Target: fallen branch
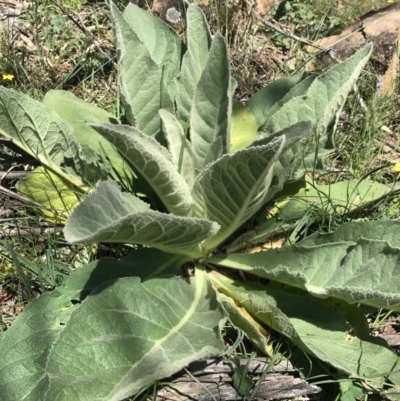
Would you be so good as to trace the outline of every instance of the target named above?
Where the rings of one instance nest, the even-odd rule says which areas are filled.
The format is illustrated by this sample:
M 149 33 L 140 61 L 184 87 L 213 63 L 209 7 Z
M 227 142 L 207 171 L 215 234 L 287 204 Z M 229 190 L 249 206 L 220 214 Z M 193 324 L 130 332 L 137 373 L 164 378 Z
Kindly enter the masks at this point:
M 215 401 L 242 400 L 243 398 L 236 390 L 232 384 L 232 377 L 235 367 L 233 363 L 228 360 L 209 360 L 207 361 L 197 362 L 189 366 L 188 372 L 183 371 L 179 373 L 172 378 L 170 383 L 159 390 L 155 398 L 158 401 Z M 288 361 L 284 361 L 272 366 L 272 371 L 267 373 L 252 400 L 266 400 L 290 398 L 319 393 L 322 390 L 317 386 L 310 384 L 305 381 L 287 374 L 295 371 Z M 249 369 L 248 374 L 254 383 L 262 376 L 269 363 L 269 359 L 259 357 L 252 360 L 249 364 Z M 246 365 L 248 360 L 242 359 L 241 364 Z
M 8 171 L 4 172 L 0 172 L 0 181 L 4 179 L 10 180 L 19 179 L 25 178 L 28 174 L 30 172 L 26 171 Z
M 36 236 L 48 234 L 54 234 L 62 231 L 63 227 L 51 227 L 45 228 L 39 227 L 33 228 L 35 227 L 29 228 L 30 227 L 26 228 L 13 228 L 1 229 L 0 232 L 0 239 L 4 239 L 9 237 L 22 236 L 27 236 L 34 235 Z

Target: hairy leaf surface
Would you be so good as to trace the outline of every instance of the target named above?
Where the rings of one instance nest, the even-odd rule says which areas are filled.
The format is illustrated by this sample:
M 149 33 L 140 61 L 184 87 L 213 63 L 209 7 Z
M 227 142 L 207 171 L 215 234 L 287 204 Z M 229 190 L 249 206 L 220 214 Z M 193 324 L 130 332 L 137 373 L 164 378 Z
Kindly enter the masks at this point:
M 294 190 L 290 196 L 282 197 L 276 204 L 272 211 L 274 217 L 268 216 L 257 226 L 255 231 L 249 232 L 238 238 L 230 249 L 230 251 L 235 251 L 243 247 L 265 242 L 274 235 L 283 232 L 288 229 L 300 219 L 307 214 L 309 221 L 313 220 L 316 221 L 321 219 L 328 214 L 332 213 L 337 216 L 342 216 L 355 210 L 371 204 L 398 188 L 367 180 L 354 180 L 344 181 L 327 185 L 321 185 L 305 180 L 294 185 L 291 183 L 290 188 Z
M 389 373 L 396 370 L 397 355 L 378 339 L 368 336 L 356 337 L 351 333 L 352 327 L 346 320 L 335 311 L 315 299 L 306 296 L 288 293 L 284 291 L 268 290 L 260 283 L 250 282 L 233 281 L 217 273 L 212 273 L 212 280 L 219 290 L 231 297 L 242 307 L 246 309 L 256 319 L 284 335 L 302 350 L 311 354 L 340 370 L 351 375 L 367 378 L 376 385 L 382 385 Z M 400 374 L 398 372 L 389 377 L 396 382 L 400 379 Z
M 396 310 L 400 310 L 400 249 L 392 246 L 388 242 L 361 238 L 356 241 L 344 241 L 311 246 L 295 245 L 276 250 L 245 255 L 241 254 L 233 254 L 226 256 L 215 256 L 210 260 L 219 265 L 251 272 L 256 275 L 300 288 L 317 297 L 325 298 L 331 296 L 342 299 L 349 303 L 362 303 L 378 307 Z
M 313 82 L 318 76 L 318 74 L 312 74 L 306 76 L 296 84 L 279 100 L 270 107 L 267 114 L 265 116 L 265 123 L 290 100 L 296 98 L 301 99 L 301 96 L 304 96 Z M 263 129 L 261 127 L 261 132 Z
M 158 111 L 161 107 L 173 111 L 172 104 L 170 100 L 164 102 L 163 95 L 167 96 L 167 91 L 162 92 L 162 82 L 163 70 L 152 58 L 149 51 L 133 30 L 115 5 L 111 2 L 111 12 L 115 33 L 118 53 L 119 75 L 119 87 L 129 123 L 136 126 L 145 133 L 152 136 L 156 136 L 161 131 L 161 123 Z M 135 52 L 130 50 L 135 48 Z
M 270 118 L 264 127 L 265 131 L 271 133 L 302 120 L 310 120 L 316 123 L 322 118 L 325 131 L 330 122 L 341 110 L 348 94 L 370 56 L 373 46 L 369 44 L 359 51 L 356 54 L 317 77 L 312 83 L 305 95 L 301 97 L 296 97 L 285 103 L 283 107 Z
M 127 164 L 110 143 L 89 126 L 89 123 L 118 123 L 116 117 L 112 114 L 92 104 L 86 102 L 80 99 L 70 92 L 62 90 L 50 90 L 44 97 L 43 102 L 46 106 L 53 110 L 70 124 L 73 129 L 72 133 L 77 142 L 82 145 L 86 145 L 99 155 L 98 160 L 106 159 L 123 183 L 130 186 L 134 175 Z
M 218 231 L 219 227 L 217 223 L 202 219 L 176 216 L 151 210 L 149 205 L 133 195 L 121 192 L 117 184 L 111 181 L 99 183 L 94 191 L 86 197 L 75 209 L 67 221 L 64 231 L 65 239 L 71 243 L 94 242 L 112 242 L 133 243 L 153 246 L 166 252 L 187 255 L 194 257 L 200 256 L 201 252 L 199 244 L 205 239 Z
M 273 172 L 273 166 L 282 151 L 286 138 L 283 136 L 264 146 L 254 147 L 241 150 L 232 155 L 225 155 L 214 163 L 207 166 L 196 179 L 193 189 L 193 197 L 196 203 L 196 216 L 218 222 L 221 226 L 221 231 L 215 236 L 205 241 L 204 249 L 211 249 L 215 247 L 230 235 L 256 212 L 263 204 L 269 189 Z
M 194 204 L 191 196 L 189 187 L 182 176 L 172 162 L 171 154 L 153 138 L 144 134 L 135 128 L 129 126 L 105 124 L 93 124 L 92 126 L 104 137 L 112 143 L 120 152 L 137 170 L 149 184 L 157 194 L 168 210 L 173 214 L 186 216 L 192 214 Z
M 185 136 L 183 128 L 180 123 L 174 115 L 165 110 L 161 110 L 159 111 L 163 125 L 163 130 L 173 162 L 177 168 L 178 172 L 184 177 L 185 181 L 189 188 L 193 186 L 195 177 L 199 170 L 199 162 L 190 142 Z
M 263 125 L 272 107 L 278 102 L 297 84 L 301 81 L 302 77 L 300 76 L 295 76 L 291 77 L 285 77 L 277 80 L 269 84 L 253 95 L 246 104 L 256 118 L 257 122 L 259 126 Z
M 230 129 L 231 101 L 230 78 L 230 69 L 226 43 L 221 34 L 217 33 L 213 38 L 207 61 L 196 88 L 191 111 L 190 124 L 190 132 L 193 148 L 201 163 L 204 167 L 204 161 L 214 141 L 219 137 L 222 139 L 223 153 L 229 153 L 230 141 Z
M 230 153 L 234 153 L 238 150 L 243 149 L 247 147 L 253 143 L 256 139 L 256 133 L 258 129 L 257 121 L 253 113 L 247 106 L 236 100 L 233 100 L 232 109 L 232 121 L 231 140 Z
M 185 128 L 188 126 L 195 90 L 207 61 L 209 51 L 211 44 L 211 36 L 208 25 L 203 12 L 198 6 L 193 3 L 188 6 L 186 17 L 187 21 L 187 50 L 183 57 L 180 75 L 176 84 L 177 87 L 176 91 L 177 113 L 180 120 L 183 124 Z
M 262 354 L 273 356 L 273 347 L 267 343 L 270 335 L 264 327 L 251 316 L 245 308 L 237 304 L 231 296 L 228 296 L 221 292 L 218 295 L 220 301 L 227 312 L 228 312 L 230 321 L 238 328 L 244 332 L 245 332 L 249 339 L 257 348 Z M 214 279 L 212 283 L 218 287 Z
M 32 401 L 41 399 L 48 385 L 44 370 L 52 344 L 57 340 L 65 322 L 63 316 L 68 315 L 71 309 L 75 308 L 71 303 L 71 298 L 66 294 L 62 294 L 57 290 L 52 293 L 43 295 L 38 299 L 33 301 L 13 323 L 12 327 L 4 334 L 0 343 L 0 350 L 2 357 L 0 361 L 0 401 Z
M 17 187 L 19 193 L 41 204 L 45 208 L 39 208 L 40 212 L 48 219 L 57 223 L 65 223 L 66 218 L 79 201 L 78 195 L 82 195 L 65 179 L 57 175 L 50 170 L 43 167 L 39 167 L 29 173 L 26 178 L 18 180 Z
M 149 275 L 155 266 L 155 260 L 150 259 L 146 274 L 146 265 L 150 251 L 154 253 L 153 249 L 145 248 L 138 251 L 134 258 L 127 258 L 122 262 L 105 258 L 88 264 L 75 271 L 68 277 L 63 285 L 53 292 L 44 295 L 30 303 L 7 331 L 0 343 L 0 350 L 2 357 L 0 361 L 0 401 L 21 401 L 56 400 L 45 395 L 48 389 L 50 373 L 45 371 L 51 349 L 57 345 L 59 335 L 65 329 L 73 311 L 80 307 L 80 302 L 99 286 L 106 282 L 105 289 L 112 285 L 117 278 L 130 277 L 138 273 L 142 276 Z M 163 254 L 156 250 L 154 256 L 158 256 L 162 266 L 177 264 L 176 255 Z M 104 312 L 100 311 L 98 315 L 91 313 L 91 319 L 101 324 Z M 94 398 L 77 396 L 73 399 L 92 401 Z M 221 309 L 216 303 L 216 308 L 220 312 L 219 317 L 224 316 Z M 219 332 L 215 327 L 215 336 Z M 132 279 L 137 284 L 138 278 Z M 210 291 L 208 287 L 202 291 Z M 96 386 L 96 382 L 91 385 Z
M 42 103 L 12 89 L 0 87 L 0 133 L 6 137 L 12 139 L 15 144 L 26 152 L 34 157 L 43 165 L 47 167 L 76 186 L 85 189 L 86 180 L 92 178 L 97 174 L 99 179 L 102 173 L 87 161 L 93 156 L 88 148 L 86 154 L 75 140 L 72 131 L 72 127 L 55 112 L 49 109 Z M 73 163 L 78 160 L 79 166 Z
M 359 239 L 382 240 L 389 242 L 392 247 L 400 248 L 400 221 L 396 220 L 391 220 L 389 221 L 355 221 L 343 224 L 335 231 L 331 233 L 315 233 L 303 240 L 299 242 L 300 245 L 309 246 L 326 244 L 346 241 L 356 243 Z
M 71 317 L 51 353 L 46 370 L 50 378 L 50 387 L 46 394 L 46 400 L 69 401 L 77 397 L 81 400 L 122 400 L 138 392 L 158 379 L 172 375 L 194 360 L 214 356 L 220 353 L 224 348 L 220 332 L 225 319 L 225 312 L 217 300 L 215 292 L 204 276 L 198 274 L 189 280 L 177 278 L 155 279 L 142 283 L 136 278 L 123 278 L 113 282 L 107 282 L 88 297 Z M 72 350 L 69 344 L 74 344 Z
M 163 71 L 163 80 L 162 85 L 164 85 L 169 94 L 169 97 L 164 97 L 162 101 L 167 102 L 174 98 L 175 86 L 175 80 L 179 74 L 181 55 L 182 42 L 177 33 L 169 26 L 152 14 L 131 3 L 128 4 L 123 13 L 124 18 L 139 39 L 146 47 L 149 52 L 152 59 Z M 172 103 L 168 106 L 172 107 Z

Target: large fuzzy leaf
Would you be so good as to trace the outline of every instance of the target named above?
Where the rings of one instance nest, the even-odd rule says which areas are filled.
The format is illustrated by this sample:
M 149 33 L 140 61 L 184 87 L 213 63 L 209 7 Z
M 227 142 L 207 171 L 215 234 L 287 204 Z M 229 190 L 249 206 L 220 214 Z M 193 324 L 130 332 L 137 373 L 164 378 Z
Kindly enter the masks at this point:
M 165 89 L 163 92 L 163 69 L 152 58 L 150 53 L 145 44 L 141 41 L 137 35 L 114 4 L 111 2 L 111 12 L 115 33 L 118 53 L 119 75 L 119 86 L 126 113 L 127 119 L 131 125 L 136 125 L 140 130 L 149 135 L 156 136 L 161 130 L 161 124 L 158 109 L 165 108 L 173 112 L 172 101 L 166 98 L 168 93 Z
M 89 123 L 118 123 L 116 117 L 112 114 L 92 104 L 86 102 L 80 99 L 70 92 L 61 90 L 50 90 L 44 97 L 43 102 L 46 106 L 53 110 L 70 124 L 73 129 L 72 133 L 77 142 L 88 146 L 99 155 L 99 160 L 106 159 L 121 181 L 128 186 L 132 185 L 133 174 L 128 165 L 120 155 L 110 143 L 89 126 Z
M 69 295 L 57 290 L 50 294 L 46 294 L 33 301 L 13 323 L 1 339 L 0 350 L 2 357 L 0 361 L 0 401 L 32 401 L 41 399 L 46 387 L 46 383 L 44 370 L 51 347 L 59 335 L 69 317 L 71 311 L 78 306 L 73 306 Z
M 368 205 L 373 202 L 392 192 L 394 187 L 367 180 L 351 180 L 349 181 L 344 181 L 327 185 L 321 185 L 305 181 L 304 187 L 292 197 L 286 200 L 278 207 L 277 216 L 280 220 L 299 219 L 305 212 L 311 208 L 317 213 L 324 213 L 328 214 L 333 213 L 339 216 L 352 211 L 360 207 Z
M 2 356 L 0 360 L 0 401 L 41 400 L 47 384 L 45 369 L 50 351 L 71 315 L 72 311 L 79 307 L 76 301 L 81 301 L 93 290 L 105 281 L 122 277 L 129 277 L 136 271 L 134 262 L 127 264 L 111 259 L 103 259 L 90 263 L 73 272 L 59 288 L 53 292 L 45 294 L 30 303 L 3 336 L 0 346 L 0 352 Z
M 130 3 L 125 9 L 123 14 L 124 18 L 139 39 L 146 47 L 149 52 L 152 59 L 161 69 L 164 69 L 163 76 L 163 82 L 172 100 L 174 96 L 175 83 L 174 81 L 179 74 L 181 55 L 181 50 L 182 44 L 180 39 L 173 29 L 157 17 L 135 5 Z
M 42 103 L 12 89 L 0 87 L 0 133 L 7 138 L 12 139 L 15 144 L 23 150 L 34 157 L 42 164 L 70 182 L 77 187 L 84 189 L 87 182 L 102 178 L 103 173 L 95 162 L 94 152 L 87 147 L 81 148 L 74 138 L 71 126 L 56 113 L 48 108 Z
M 207 280 L 202 276 L 186 280 L 178 278 L 151 280 L 144 284 L 136 278 L 116 279 L 131 276 L 135 271 L 134 264 L 128 264 L 109 259 L 103 259 L 83 267 L 70 275 L 64 287 L 31 302 L 6 333 L 0 343 L 1 358 L 0 363 L 0 401 L 45 401 L 78 399 L 87 401 L 100 400 L 123 400 L 118 395 L 108 396 L 109 392 L 127 391 L 132 393 L 146 384 L 175 372 L 195 359 L 213 356 L 223 350 L 220 331 L 225 318 L 225 314 Z M 104 392 L 104 386 L 98 378 L 103 374 L 107 375 L 108 392 Z M 125 385 L 117 385 L 130 371 L 132 375 Z M 174 341 L 188 342 L 188 347 L 176 347 Z M 77 336 L 72 348 L 69 343 L 70 336 Z M 90 293 L 101 285 L 96 291 L 80 304 Z M 104 352 L 104 347 L 110 347 L 110 352 Z M 146 366 L 150 374 L 146 376 Z
M 361 303 L 389 309 L 400 310 L 400 248 L 393 246 L 391 238 L 396 241 L 398 234 L 393 232 L 398 228 L 398 223 L 386 222 L 380 225 L 381 238 L 386 238 L 388 242 L 376 238 L 380 231 L 374 232 L 375 224 L 360 226 L 356 224 L 350 224 L 342 226 L 340 236 L 331 235 L 330 242 L 318 245 L 298 245 L 288 246 L 281 249 L 245 255 L 237 254 L 213 257 L 211 261 L 220 265 L 251 272 L 256 275 L 297 287 L 307 291 L 317 297 L 325 298 L 332 296 L 342 299 L 349 303 Z
M 379 386 L 383 384 L 387 376 L 396 383 L 400 380 L 400 374 L 397 372 L 389 376 L 390 371 L 396 371 L 397 355 L 378 339 L 368 336 L 355 337 L 352 331 L 352 326 L 341 316 L 335 311 L 317 300 L 307 296 L 268 289 L 260 283 L 233 281 L 217 273 L 213 272 L 211 276 L 213 282 L 219 291 L 231 297 L 240 307 L 244 308 L 256 319 L 284 335 L 302 350 L 311 354 L 333 366 L 341 371 L 354 376 L 362 377 Z
M 372 45 L 368 44 L 354 55 L 343 62 L 333 67 L 326 72 L 317 77 L 312 83 L 305 95 L 293 98 L 285 103 L 276 113 L 272 115 L 263 127 L 265 136 L 299 121 L 309 120 L 317 125 L 317 132 L 319 136 L 320 147 L 324 147 L 327 142 L 333 140 L 329 136 L 335 129 L 338 117 L 343 107 L 348 94 L 358 77 L 364 66 L 368 60 L 372 50 Z
M 92 242 L 116 242 L 141 244 L 154 247 L 168 252 L 198 257 L 201 253 L 200 244 L 203 240 L 217 232 L 219 227 L 217 223 L 202 219 L 176 216 L 149 210 L 150 206 L 138 198 L 128 193 L 122 193 L 115 182 L 107 181 L 97 185 L 96 189 L 83 200 L 75 209 L 67 221 L 64 231 L 66 240 L 73 243 Z
M 201 163 L 203 165 L 212 145 L 217 138 L 221 137 L 223 149 L 223 153 L 229 153 L 230 141 L 231 90 L 230 69 L 226 43 L 221 34 L 217 33 L 213 38 L 207 61 L 196 88 L 191 111 L 190 122 L 190 132 L 193 148 Z
M 269 136 L 256 141 L 252 143 L 251 147 L 259 146 L 265 143 L 269 143 L 276 138 L 284 136 L 286 137 L 286 142 L 285 147 L 274 166 L 273 179 L 269 193 L 268 200 L 272 199 L 278 191 L 281 191 L 285 182 L 289 180 L 298 179 L 300 168 L 304 160 L 305 154 L 309 153 L 310 149 L 314 147 L 310 137 L 312 126 L 311 121 L 300 121 L 281 130 Z
M 189 187 L 174 165 L 170 153 L 153 138 L 144 134 L 135 128 L 129 126 L 105 124 L 94 124 L 93 126 L 98 132 L 115 146 L 126 159 L 131 163 L 157 194 L 168 210 L 172 213 L 183 216 L 191 215 L 193 210 L 193 201 L 191 196 Z
M 239 151 L 232 155 L 225 155 L 214 163 L 207 166 L 196 179 L 193 189 L 193 197 L 196 203 L 196 216 L 218 222 L 221 226 L 221 231 L 215 236 L 207 240 L 204 245 L 205 249 L 211 249 L 215 247 L 230 235 L 247 220 L 263 205 L 269 189 L 273 172 L 273 167 L 283 148 L 286 139 L 283 135 L 267 145 L 257 147 L 253 147 Z
M 345 241 L 355 243 L 361 238 L 369 240 L 383 240 L 389 242 L 390 245 L 396 248 L 400 248 L 400 220 L 393 220 L 391 221 L 356 221 L 343 224 L 335 231 L 331 233 L 315 233 L 298 243 L 304 246 L 309 246 L 320 245 Z
M 202 276 L 187 280 L 176 278 L 151 280 L 141 284 L 137 278 L 118 279 L 115 283 L 106 283 L 90 296 L 72 316 L 59 338 L 49 357 L 47 371 L 50 378 L 50 387 L 46 394 L 46 400 L 72 400 L 78 393 L 81 400 L 122 400 L 138 392 L 158 379 L 170 376 L 194 360 L 214 356 L 220 353 L 224 348 L 220 332 L 225 319 L 225 313 L 208 281 Z M 89 315 L 91 324 L 87 324 Z M 69 344 L 74 344 L 72 350 Z
M 210 46 L 211 46 L 211 36 L 208 25 L 203 12 L 198 6 L 193 3 L 188 6 L 186 17 L 187 21 L 187 50 L 183 58 L 180 74 L 176 84 L 176 91 L 177 113 L 181 122 L 187 127 L 189 121 L 194 93 L 207 60 Z

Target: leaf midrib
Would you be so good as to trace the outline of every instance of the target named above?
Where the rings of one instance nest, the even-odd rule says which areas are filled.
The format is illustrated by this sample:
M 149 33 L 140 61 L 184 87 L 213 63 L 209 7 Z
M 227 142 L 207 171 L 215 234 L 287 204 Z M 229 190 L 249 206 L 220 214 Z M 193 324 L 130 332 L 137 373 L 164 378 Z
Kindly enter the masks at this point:
M 197 307 L 201 300 L 204 286 L 206 280 L 204 271 L 197 269 L 196 272 L 196 278 L 195 282 L 196 290 L 193 300 L 190 306 L 185 314 L 178 324 L 170 330 L 168 334 L 154 342 L 154 344 L 149 351 L 145 353 L 136 363 L 132 364 L 130 368 L 127 372 L 121 379 L 118 383 L 116 383 L 111 391 L 105 399 L 111 399 L 109 398 L 116 387 L 125 380 L 126 377 L 129 377 L 130 372 L 139 366 L 142 361 L 152 353 L 155 348 L 161 348 L 162 344 L 166 342 L 170 337 L 176 333 L 189 321 L 191 316 L 195 313 Z M 193 285 L 193 281 L 189 284 Z

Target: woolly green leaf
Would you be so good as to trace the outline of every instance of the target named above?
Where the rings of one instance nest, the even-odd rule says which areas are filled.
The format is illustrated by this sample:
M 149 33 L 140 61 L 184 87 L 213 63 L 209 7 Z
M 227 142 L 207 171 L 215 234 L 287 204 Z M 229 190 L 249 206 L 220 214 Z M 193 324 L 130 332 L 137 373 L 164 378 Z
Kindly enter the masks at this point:
M 24 179 L 20 179 L 17 184 L 17 188 L 19 193 L 37 202 L 47 209 L 41 208 L 40 212 L 49 220 L 59 224 L 65 222 L 66 216 L 70 214 L 72 210 L 79 202 L 78 194 L 82 195 L 66 180 L 44 167 L 38 167 L 29 173 Z
M 175 373 L 193 361 L 217 355 L 223 351 L 224 345 L 221 336 L 221 329 L 225 321 L 225 312 L 217 300 L 216 295 L 209 282 L 201 275 L 197 275 L 187 280 L 178 278 L 154 279 L 141 284 L 137 278 L 123 278 L 113 282 L 107 282 L 86 299 L 71 317 L 50 354 L 46 370 L 50 380 L 50 385 L 44 400 L 70 401 L 78 396 L 83 400 L 122 400 L 135 394 L 155 381 Z
M 265 121 L 267 121 L 290 100 L 295 98 L 299 98 L 304 95 L 305 95 L 311 85 L 318 76 L 317 74 L 313 74 L 309 75 L 305 75 L 303 80 L 301 80 L 295 85 L 278 101 L 271 106 L 265 116 Z
M 82 301 L 96 288 L 108 280 L 114 280 L 121 277 L 140 276 L 151 276 L 156 272 L 175 272 L 184 261 L 182 256 L 167 254 L 157 250 L 148 248 L 134 250 L 134 255 L 128 255 L 122 263 L 114 259 L 103 258 L 83 266 L 71 274 L 56 291 L 42 295 L 40 298 L 31 301 L 20 316 L 16 319 L 4 335 L 0 344 L 0 352 L 2 356 L 0 360 L 0 401 L 41 400 L 43 394 L 48 385 L 45 369 L 51 348 L 56 344 L 57 339 L 70 317 L 72 311 L 79 307 L 78 301 Z
M 86 197 L 75 209 L 67 221 L 64 231 L 66 240 L 73 243 L 92 242 L 110 242 L 133 243 L 153 246 L 166 252 L 186 255 L 197 257 L 201 255 L 200 243 L 208 237 L 215 234 L 219 228 L 217 223 L 202 219 L 176 216 L 150 210 L 149 205 L 138 198 L 128 193 L 122 193 L 115 182 L 108 181 L 99 183 L 94 191 Z
M 305 95 L 293 98 L 285 103 L 278 111 L 273 114 L 263 127 L 262 130 L 267 135 L 302 120 L 309 120 L 316 124 L 319 137 L 319 146 L 322 148 L 332 141 L 331 135 L 334 131 L 336 126 L 338 117 L 344 105 L 346 99 L 348 95 L 364 66 L 368 60 L 372 50 L 372 45 L 369 44 L 352 56 L 319 76 L 313 81 Z
M 153 61 L 158 65 L 160 69 L 164 69 L 163 74 L 163 80 L 172 100 L 174 96 L 175 80 L 179 74 L 181 55 L 181 50 L 182 44 L 181 40 L 174 30 L 157 17 L 135 5 L 130 3 L 128 4 L 123 13 L 124 18 L 130 27 L 135 33 L 140 41 L 145 45 Z
M 187 21 L 187 50 L 183 58 L 180 75 L 177 81 L 176 88 L 177 113 L 179 118 L 186 128 L 189 121 L 193 99 L 196 87 L 200 79 L 201 74 L 205 66 L 211 44 L 211 36 L 208 25 L 203 12 L 198 6 L 193 3 L 188 6 L 186 17 Z
M 191 215 L 194 203 L 191 196 L 189 187 L 172 162 L 171 154 L 153 138 L 144 134 L 135 128 L 129 126 L 105 124 L 93 124 L 92 127 L 96 129 L 99 133 L 113 144 L 116 148 L 136 169 L 150 185 L 170 212 L 179 215 Z
M 223 350 L 220 331 L 225 319 L 225 313 L 219 304 L 209 283 L 199 273 L 191 281 L 175 278 L 149 281 L 143 285 L 137 278 L 128 278 L 137 271 L 135 264 L 145 266 L 145 260 L 136 261 L 141 256 L 137 255 L 133 264 L 107 259 L 102 259 L 84 266 L 71 274 L 64 286 L 31 302 L 4 335 L 0 344 L 1 359 L 0 364 L 0 401 L 73 400 L 79 386 L 84 386 L 79 391 L 79 400 L 92 400 L 96 391 L 96 399 L 110 399 L 98 377 L 106 373 L 112 391 L 137 391 L 128 388 L 144 386 L 147 381 L 167 376 L 195 359 L 213 356 Z M 133 375 L 126 385 L 117 386 L 129 372 Z M 70 336 L 78 336 L 72 349 L 67 343 Z M 189 347 L 176 347 L 174 341 L 189 342 Z M 112 353 L 103 352 L 103 347 L 112 347 Z M 152 374 L 146 375 L 146 365 Z M 126 340 L 128 344 L 130 352 L 126 352 Z M 124 399 L 113 394 L 115 400 Z M 120 315 L 125 315 L 124 319 L 120 320 Z M 165 355 L 169 363 L 164 362 Z
M 384 241 L 361 238 L 370 236 L 366 231 L 361 231 L 359 239 L 352 241 L 333 242 L 320 245 L 309 246 L 299 245 L 288 246 L 281 249 L 246 255 L 217 256 L 212 258 L 212 262 L 224 266 L 251 272 L 256 275 L 297 287 L 309 292 L 314 296 L 324 298 L 332 296 L 342 299 L 349 303 L 361 303 L 389 309 L 400 310 L 400 249 Z M 347 231 L 346 236 L 351 236 L 354 227 L 350 223 L 342 232 Z M 387 222 L 389 234 L 393 227 Z M 367 231 L 371 231 L 373 227 L 367 227 Z
M 230 321 L 238 328 L 244 332 L 245 332 L 249 339 L 257 348 L 262 353 L 269 356 L 273 355 L 273 347 L 267 343 L 270 335 L 263 326 L 256 321 L 247 311 L 247 310 L 239 305 L 230 297 L 221 292 L 218 296 L 220 301 L 227 312 L 228 312 Z M 212 279 L 213 284 L 219 289 L 218 285 L 215 280 Z
M 283 148 L 286 139 L 283 135 L 267 145 L 249 148 L 239 151 L 232 155 L 225 155 L 214 163 L 207 166 L 197 177 L 193 190 L 193 197 L 196 203 L 196 216 L 218 222 L 221 226 L 221 230 L 216 236 L 205 241 L 204 248 L 211 249 L 215 247 L 230 235 L 247 220 L 263 205 L 269 189 L 273 172 L 273 167 Z
M 102 157 L 106 158 L 121 180 L 126 185 L 131 185 L 133 174 L 129 167 L 123 159 L 109 142 L 88 125 L 90 123 L 118 123 L 116 117 L 110 113 L 92 104 L 86 102 L 80 99 L 70 92 L 61 90 L 50 90 L 44 97 L 43 102 L 46 106 L 53 110 L 70 124 L 73 129 L 72 133 L 76 141 L 82 145 L 86 145 L 99 155 L 99 161 Z
M 269 84 L 253 95 L 246 104 L 246 105 L 255 117 L 259 126 L 261 126 L 265 121 L 271 108 L 278 102 L 297 84 L 302 80 L 302 76 L 295 76 L 291 77 L 285 77 L 277 80 Z
M 378 339 L 368 336 L 356 337 L 352 332 L 352 326 L 338 313 L 317 300 L 307 296 L 289 293 L 285 291 L 268 290 L 261 283 L 234 281 L 214 272 L 211 277 L 218 290 L 231 297 L 240 307 L 244 308 L 256 319 L 287 337 L 302 350 L 315 356 L 319 359 L 350 375 L 366 378 L 376 385 L 381 386 L 387 376 L 396 382 L 400 379 L 398 371 L 389 377 L 389 373 L 394 370 L 397 360 L 395 353 L 386 346 Z
M 56 341 L 71 313 L 78 305 L 73 305 L 69 295 L 57 290 L 49 294 L 45 294 L 30 303 L 3 336 L 0 343 L 0 350 L 2 357 L 0 361 L 0 401 L 32 401 L 42 399 L 48 384 L 44 370 L 52 346 Z
M 251 147 L 258 146 L 269 143 L 277 138 L 284 136 L 286 137 L 286 142 L 285 147 L 274 166 L 273 179 L 271 187 L 268 196 L 268 200 L 272 199 L 275 194 L 281 190 L 285 182 L 289 180 L 298 179 L 297 176 L 304 159 L 304 155 L 310 151 L 311 146 L 309 138 L 312 127 L 310 121 L 301 121 L 283 129 L 265 138 L 256 141 L 251 144 Z
M 218 137 L 222 137 L 223 153 L 229 153 L 230 141 L 230 123 L 231 107 L 230 72 L 229 61 L 227 51 L 227 46 L 223 37 L 218 32 L 213 38 L 210 50 L 206 64 L 196 88 L 191 111 L 190 124 L 190 132 L 193 149 L 201 163 L 204 167 L 204 161 L 209 151 L 211 146 Z
M 12 89 L 0 87 L 0 133 L 7 138 L 12 139 L 15 144 L 29 154 L 36 158 L 39 162 L 79 188 L 84 189 L 87 182 L 95 182 L 99 179 L 104 178 L 106 173 L 97 163 L 98 159 L 93 151 L 89 148 L 78 144 L 74 137 L 72 127 L 55 112 L 49 109 L 42 103 Z
M 183 176 L 187 184 L 191 188 L 193 185 L 194 179 L 199 169 L 199 163 L 190 142 L 185 137 L 184 131 L 181 125 L 174 115 L 165 110 L 159 110 L 163 125 L 163 130 L 173 162 L 182 176 Z
M 164 102 L 163 95 L 167 96 L 167 91 L 162 91 L 162 84 L 163 70 L 152 58 L 149 51 L 133 30 L 115 5 L 111 2 L 111 12 L 115 33 L 118 54 L 119 76 L 119 85 L 121 96 L 126 112 L 126 117 L 131 125 L 136 125 L 140 130 L 149 135 L 155 136 L 161 131 L 161 123 L 158 111 L 161 107 L 173 111 L 171 100 Z
M 355 221 L 343 224 L 335 231 L 331 233 L 315 233 L 300 242 L 301 245 L 308 246 L 320 245 L 345 241 L 356 243 L 361 238 L 372 240 L 384 240 L 390 243 L 392 247 L 400 248 L 400 221 L 396 220 L 389 221 Z
M 257 226 L 257 230 L 252 232 L 246 233 L 235 241 L 236 245 L 229 249 L 233 251 L 239 249 L 235 246 L 242 244 L 245 246 L 265 242 L 274 235 L 283 231 L 307 214 L 309 221 L 314 220 L 319 220 L 328 214 L 332 213 L 338 216 L 342 216 L 355 210 L 366 206 L 380 199 L 393 191 L 394 187 L 372 181 L 364 180 L 356 180 L 344 181 L 328 185 L 311 184 L 305 180 L 297 184 L 298 190 L 293 192 L 290 196 L 279 199 L 273 210 L 273 217 L 267 217 Z M 295 188 L 292 183 L 290 188 Z

